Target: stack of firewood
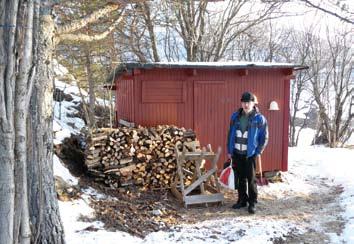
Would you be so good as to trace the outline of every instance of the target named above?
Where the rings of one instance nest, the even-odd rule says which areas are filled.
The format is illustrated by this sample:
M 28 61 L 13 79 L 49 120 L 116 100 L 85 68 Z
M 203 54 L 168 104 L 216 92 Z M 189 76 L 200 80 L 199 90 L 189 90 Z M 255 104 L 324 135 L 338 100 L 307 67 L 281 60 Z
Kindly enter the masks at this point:
M 116 129 L 101 128 L 94 132 L 92 136 L 88 138 L 88 145 L 85 154 L 85 162 L 88 168 L 89 174 L 95 176 L 97 181 L 102 181 L 106 184 L 114 188 L 122 187 L 134 184 L 134 185 L 145 186 L 149 188 L 164 188 L 169 187 L 176 175 L 176 161 L 175 146 L 177 142 L 181 142 L 185 145 L 191 145 L 195 139 L 195 132 L 172 126 L 167 125 L 154 127 L 148 128 L 139 126 L 138 128 L 121 127 Z M 195 166 L 193 162 L 187 162 L 185 166 L 189 171 L 194 172 Z M 191 176 L 185 179 L 185 184 L 190 184 L 192 180 Z M 197 149 L 191 147 L 185 146 L 189 151 Z

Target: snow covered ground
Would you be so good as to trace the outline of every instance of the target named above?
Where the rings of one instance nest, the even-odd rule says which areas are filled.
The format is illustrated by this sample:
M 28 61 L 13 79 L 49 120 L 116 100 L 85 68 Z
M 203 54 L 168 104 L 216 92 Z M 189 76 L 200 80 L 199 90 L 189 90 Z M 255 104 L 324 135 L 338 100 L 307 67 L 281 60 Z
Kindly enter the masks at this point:
M 279 239 L 285 240 L 288 235 L 292 234 L 301 235 L 308 231 L 310 225 L 318 231 L 323 229 L 322 224 L 315 216 L 311 223 L 303 223 L 291 218 L 287 219 L 263 215 L 261 210 L 254 216 L 245 215 L 205 221 L 191 225 L 181 225 L 170 231 L 161 231 L 149 234 L 144 240 L 122 232 L 109 232 L 104 229 L 104 225 L 99 222 L 88 223 L 78 220 L 80 216 L 92 216 L 93 211 L 89 206 L 90 197 L 99 198 L 94 191 L 88 192 L 81 199 L 70 202 L 60 202 L 60 209 L 66 235 L 67 243 L 114 243 L 118 240 L 128 243 L 169 243 L 173 242 L 188 243 L 247 243 L 251 242 L 264 243 L 272 243 Z M 331 243 L 354 243 L 354 178 L 352 174 L 354 167 L 352 160 L 354 156 L 354 149 L 334 149 L 323 147 L 303 146 L 295 148 L 289 148 L 289 171 L 283 174 L 284 182 L 271 184 L 259 188 L 261 202 L 263 197 L 271 196 L 280 201 L 295 196 L 309 196 L 313 193 L 318 193 L 328 194 L 323 190 L 333 186 L 342 186 L 344 191 L 335 202 L 342 207 L 334 211 L 333 215 L 343 218 L 345 225 L 340 234 L 333 232 L 326 232 Z M 58 166 L 59 162 L 55 157 L 55 173 L 75 185 L 75 178 L 68 173 L 65 168 Z M 95 227 L 99 231 L 86 231 L 87 227 Z M 303 135 L 303 139 L 308 139 L 309 135 Z
M 288 219 L 266 218 L 258 217 L 259 213 L 254 216 L 245 215 L 233 218 L 224 218 L 206 221 L 192 225 L 185 225 L 179 226 L 173 231 L 166 232 L 162 231 L 150 234 L 143 240 L 122 232 L 106 232 L 102 223 L 96 222 L 92 223 L 82 222 L 77 219 L 82 215 L 91 217 L 93 210 L 88 206 L 90 197 L 97 197 L 94 192 L 89 192 L 81 199 L 70 202 L 60 202 L 60 209 L 68 243 L 115 243 L 118 239 L 128 243 L 168 243 L 172 242 L 191 243 L 245 243 L 251 241 L 262 243 L 270 243 L 277 238 L 283 237 L 292 232 L 301 235 L 307 229 L 296 221 Z M 260 195 L 275 195 L 279 200 L 300 194 L 308 195 L 319 190 L 316 182 L 324 178 L 328 185 L 343 185 L 344 191 L 337 200 L 344 209 L 343 213 L 338 210 L 336 214 L 342 216 L 346 222 L 344 230 L 339 236 L 335 233 L 328 233 L 332 243 L 354 243 L 354 178 L 352 174 L 354 166 L 349 160 L 354 157 L 354 150 L 346 149 L 331 149 L 323 147 L 300 147 L 290 148 L 289 157 L 289 172 L 284 174 L 285 182 L 272 184 L 260 188 Z M 64 169 L 55 167 L 55 173 L 60 175 L 65 179 L 73 181 Z M 84 231 L 89 225 L 100 229 L 96 232 Z
M 291 165 L 290 171 L 296 175 L 303 175 L 311 180 L 315 180 L 321 178 L 328 178 L 327 183 L 341 185 L 344 190 L 340 197 L 339 201 L 345 212 L 340 213 L 347 222 L 342 234 L 339 237 L 333 236 L 332 242 L 342 243 L 341 241 L 348 243 L 354 243 L 354 176 L 353 178 L 354 166 L 353 162 L 354 156 L 354 149 L 347 149 L 337 148 L 335 149 L 323 147 L 298 147 L 290 150 L 289 158 Z

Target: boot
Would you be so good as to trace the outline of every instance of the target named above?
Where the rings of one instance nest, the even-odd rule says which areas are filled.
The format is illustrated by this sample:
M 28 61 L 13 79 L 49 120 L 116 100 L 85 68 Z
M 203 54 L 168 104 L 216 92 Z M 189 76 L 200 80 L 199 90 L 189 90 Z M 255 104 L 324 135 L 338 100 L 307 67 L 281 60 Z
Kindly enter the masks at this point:
M 243 202 L 239 201 L 231 207 L 234 209 L 239 209 L 245 207 L 247 207 L 247 202 L 241 201 Z
M 255 214 L 256 211 L 255 204 L 249 204 L 248 211 L 250 214 Z

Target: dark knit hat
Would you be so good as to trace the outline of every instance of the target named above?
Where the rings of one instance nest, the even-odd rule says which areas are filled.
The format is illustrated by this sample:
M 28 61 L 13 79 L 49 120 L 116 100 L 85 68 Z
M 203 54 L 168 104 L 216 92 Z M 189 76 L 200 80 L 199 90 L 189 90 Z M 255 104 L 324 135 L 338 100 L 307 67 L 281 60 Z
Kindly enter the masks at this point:
M 255 100 L 255 96 L 250 92 L 245 92 L 242 94 L 241 101 L 242 102 L 248 102 L 252 101 L 254 102 Z

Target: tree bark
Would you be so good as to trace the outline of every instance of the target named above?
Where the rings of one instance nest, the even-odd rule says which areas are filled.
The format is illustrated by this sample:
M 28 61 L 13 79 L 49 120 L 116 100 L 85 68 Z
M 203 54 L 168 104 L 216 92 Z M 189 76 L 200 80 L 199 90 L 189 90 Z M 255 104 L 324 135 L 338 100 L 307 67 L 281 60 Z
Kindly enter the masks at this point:
M 14 175 L 13 173 L 14 169 L 14 133 L 12 121 L 9 117 L 13 112 L 13 107 L 8 106 L 8 102 L 11 98 L 12 94 L 11 87 L 9 83 L 9 78 L 14 71 L 13 50 L 14 43 L 15 29 L 13 28 L 8 29 L 0 28 L 0 137 L 2 141 L 0 144 L 0 243 L 12 243 L 13 239 L 13 234 L 14 198 L 15 194 Z M 0 24 L 8 23 L 9 25 L 13 25 L 16 23 L 17 7 L 18 1 L 12 1 L 13 6 L 8 6 L 5 1 L 0 1 Z M 12 50 L 8 48 L 12 46 Z
M 2 118 L 0 120 L 0 138 L 2 138 L 3 143 L 0 143 L 0 193 L 0 243 L 12 243 L 13 239 L 13 235 L 14 207 L 13 209 L 14 204 L 15 188 L 13 170 L 14 172 L 14 158 L 13 141 L 14 133 L 10 129 L 8 124 L 4 122 Z
M 32 60 L 34 48 L 33 43 L 33 33 L 34 1 L 28 1 L 26 13 L 22 13 L 23 15 L 27 15 L 25 32 L 24 35 L 23 56 L 20 60 L 18 77 L 16 81 L 15 92 L 15 129 L 16 133 L 15 144 L 15 171 L 14 171 L 16 180 L 15 203 L 14 238 L 15 236 L 14 243 L 21 243 L 26 244 L 30 243 L 30 238 L 31 234 L 30 230 L 28 206 L 27 177 L 26 129 L 27 107 L 26 103 L 27 99 L 27 84 L 31 83 L 30 77 L 32 76 L 29 74 L 35 70 L 30 68 L 34 65 Z
M 29 162 L 28 172 L 31 177 L 29 179 L 30 203 L 30 214 L 33 234 L 32 239 L 32 243 L 55 244 L 65 243 L 63 227 L 60 219 L 59 208 L 55 188 L 53 173 L 53 134 L 53 110 L 52 106 L 53 92 L 53 77 L 52 56 L 55 45 L 55 41 L 54 36 L 55 26 L 53 18 L 50 13 L 45 13 L 41 18 L 41 24 L 39 32 L 38 67 L 36 82 L 31 100 L 30 109 L 30 119 L 31 137 L 29 141 L 32 146 Z

